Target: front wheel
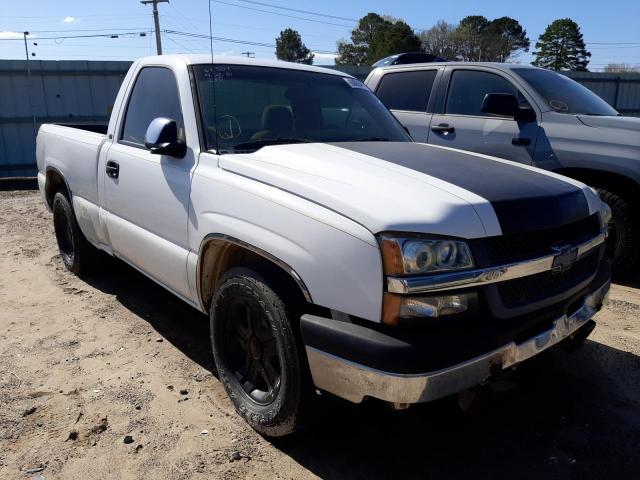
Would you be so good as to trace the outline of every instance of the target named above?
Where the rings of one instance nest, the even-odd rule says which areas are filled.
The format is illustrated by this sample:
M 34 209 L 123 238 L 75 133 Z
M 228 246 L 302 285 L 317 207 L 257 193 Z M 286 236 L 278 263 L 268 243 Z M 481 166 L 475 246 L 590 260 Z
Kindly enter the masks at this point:
M 612 270 L 615 275 L 623 275 L 633 270 L 640 261 L 640 228 L 633 211 L 632 205 L 623 197 L 613 192 L 602 189 L 598 189 L 601 200 L 610 206 L 612 213 L 612 217 L 609 227 L 609 236 L 607 243 L 606 251 L 608 256 L 611 260 Z
M 210 319 L 212 348 L 220 380 L 239 414 L 257 431 L 266 436 L 277 437 L 291 433 L 300 427 L 304 400 L 305 370 L 292 322 L 291 313 L 280 296 L 260 275 L 249 269 L 231 269 L 224 277 L 212 301 Z

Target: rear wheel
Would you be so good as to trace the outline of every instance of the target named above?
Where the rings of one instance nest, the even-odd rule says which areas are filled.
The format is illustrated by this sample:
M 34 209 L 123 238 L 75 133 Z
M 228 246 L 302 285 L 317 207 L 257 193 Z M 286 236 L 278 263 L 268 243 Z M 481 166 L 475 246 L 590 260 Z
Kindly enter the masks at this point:
M 635 218 L 631 204 L 623 197 L 615 193 L 602 189 L 598 189 L 601 199 L 609 205 L 612 211 L 612 218 L 609 225 L 609 237 L 607 241 L 607 254 L 611 260 L 614 275 L 623 275 L 631 271 L 637 266 L 640 261 L 640 229 L 638 223 Z
M 65 267 L 73 273 L 78 274 L 86 270 L 91 258 L 95 253 L 95 249 L 86 239 L 82 233 L 78 225 L 72 208 L 68 198 L 61 192 L 57 192 L 54 197 L 52 209 L 53 213 L 54 229 L 59 250 Z
M 305 393 L 304 389 L 306 372 L 302 358 L 302 353 L 293 327 L 291 311 L 269 283 L 253 270 L 239 268 L 230 270 L 222 279 L 221 285 L 214 296 L 210 315 L 212 348 L 219 376 L 238 413 L 257 431 L 267 436 L 277 437 L 287 435 L 300 427 Z

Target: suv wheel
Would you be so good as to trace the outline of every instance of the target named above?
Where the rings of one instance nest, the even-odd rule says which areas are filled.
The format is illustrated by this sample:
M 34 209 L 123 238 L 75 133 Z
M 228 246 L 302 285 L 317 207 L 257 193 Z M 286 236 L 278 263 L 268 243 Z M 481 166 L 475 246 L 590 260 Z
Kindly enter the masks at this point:
M 598 189 L 601 199 L 610 206 L 612 213 L 612 217 L 609 227 L 609 237 L 607 243 L 607 254 L 611 260 L 614 275 L 623 275 L 633 270 L 640 260 L 640 229 L 635 219 L 631 204 L 624 198 L 617 194 L 603 189 Z

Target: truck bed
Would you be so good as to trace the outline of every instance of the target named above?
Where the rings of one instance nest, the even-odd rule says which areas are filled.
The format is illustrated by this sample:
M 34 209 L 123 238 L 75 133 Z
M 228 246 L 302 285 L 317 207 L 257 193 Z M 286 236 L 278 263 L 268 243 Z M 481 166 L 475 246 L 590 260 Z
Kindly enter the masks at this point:
M 81 124 L 61 123 L 57 123 L 54 125 L 65 127 L 87 131 L 103 135 L 107 135 L 108 124 Z
M 93 203 L 97 203 L 97 170 L 100 151 L 102 146 L 106 139 L 106 126 L 70 124 L 66 125 L 50 124 L 43 124 L 39 130 L 36 142 L 36 153 L 39 175 L 47 175 L 44 167 L 46 159 L 46 169 L 52 168 L 57 169 L 66 180 L 73 196 L 79 196 Z

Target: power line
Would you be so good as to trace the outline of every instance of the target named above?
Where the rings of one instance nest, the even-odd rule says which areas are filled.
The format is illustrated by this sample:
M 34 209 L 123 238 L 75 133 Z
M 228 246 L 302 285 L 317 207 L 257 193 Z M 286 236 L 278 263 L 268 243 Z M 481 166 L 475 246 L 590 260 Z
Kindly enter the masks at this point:
M 200 39 L 213 40 L 225 43 L 230 43 L 271 48 L 276 48 L 275 44 L 263 42 L 256 42 L 232 38 L 215 36 L 175 30 L 168 30 L 166 29 L 161 32 L 171 35 L 177 35 L 189 38 Z M 27 37 L 31 40 L 61 40 L 81 38 L 83 39 L 94 38 L 114 38 L 130 36 L 134 38 L 138 36 L 146 36 L 146 33 L 153 33 L 154 30 L 141 31 L 117 32 L 98 34 L 76 35 L 65 35 L 42 37 Z M 23 38 L 5 38 L 0 41 L 23 41 Z M 312 50 L 317 53 L 334 54 L 334 51 L 322 50 L 316 50 Z M 188 47 L 182 46 L 182 48 L 188 49 Z
M 276 48 L 276 45 L 274 44 L 262 42 L 256 42 L 229 38 L 225 37 L 211 36 L 189 32 L 184 32 L 173 30 L 163 30 L 164 33 L 171 35 L 178 35 L 195 38 L 199 38 L 218 41 L 222 42 L 246 45 L 272 48 Z M 314 50 L 315 53 L 334 54 L 337 52 L 330 51 L 326 51 Z
M 155 30 L 146 30 L 144 31 L 139 31 L 117 32 L 100 34 L 82 35 L 64 35 L 45 37 L 31 36 L 30 34 L 28 37 L 29 40 L 61 40 L 75 38 L 102 38 L 106 37 L 111 38 L 116 38 L 122 36 L 131 36 L 132 38 L 136 36 L 146 36 L 146 33 L 150 33 Z M 23 38 L 0 38 L 0 41 L 23 41 Z
M 300 13 L 307 14 L 329 18 L 354 22 L 358 22 L 358 20 L 350 18 L 325 14 L 317 12 L 310 11 L 291 8 L 272 4 L 249 0 L 235 0 L 235 1 L 269 7 L 278 9 Z
M 307 18 L 283 13 L 260 9 L 243 5 L 239 5 L 219 0 L 209 0 L 217 3 L 246 9 L 285 17 L 298 19 L 311 22 L 318 23 L 335 26 L 346 28 L 352 28 L 352 26 L 350 25 L 339 24 L 315 19 L 311 19 Z
M 640 42 L 586 42 L 587 45 L 636 45 L 640 46 Z
M 59 33 L 63 34 L 65 33 L 88 32 L 103 32 L 106 30 L 112 31 L 127 30 L 144 30 L 148 27 L 130 27 L 128 28 L 115 28 L 111 29 L 111 28 L 107 29 L 103 28 L 99 29 L 84 29 L 62 30 L 31 30 L 30 33 Z

